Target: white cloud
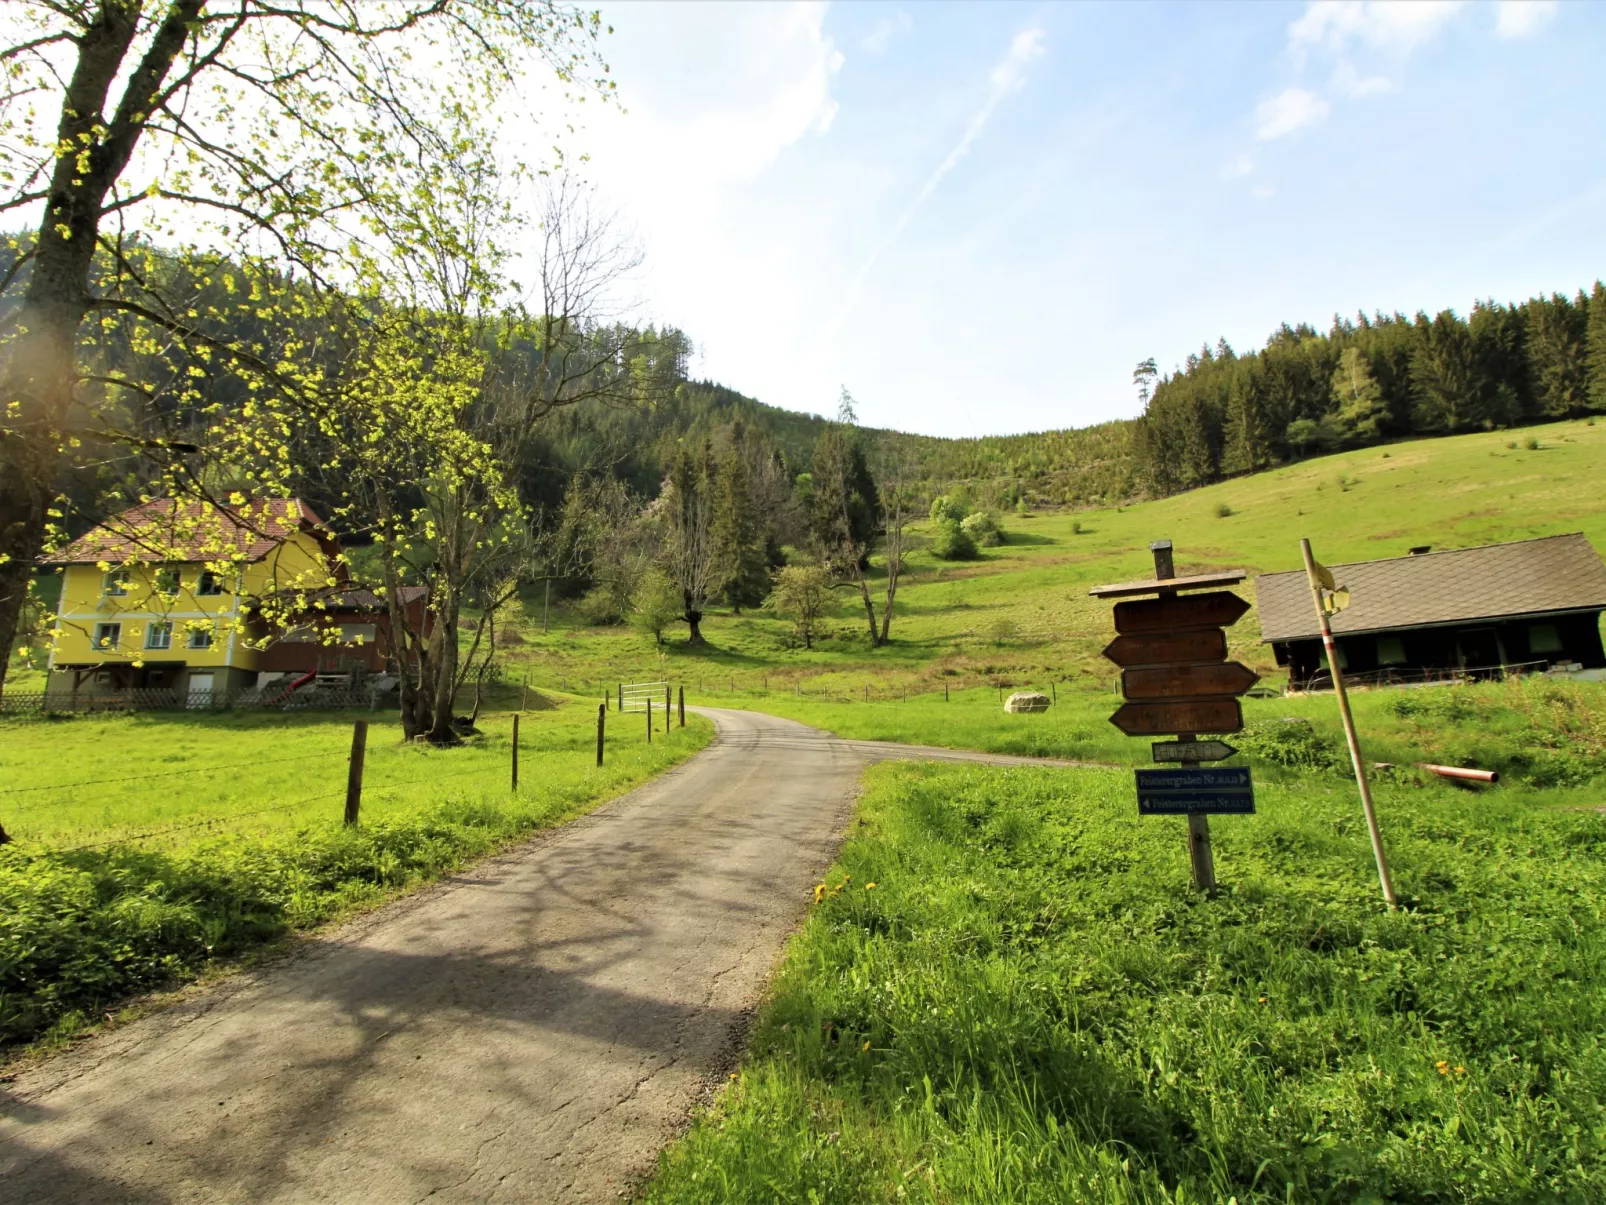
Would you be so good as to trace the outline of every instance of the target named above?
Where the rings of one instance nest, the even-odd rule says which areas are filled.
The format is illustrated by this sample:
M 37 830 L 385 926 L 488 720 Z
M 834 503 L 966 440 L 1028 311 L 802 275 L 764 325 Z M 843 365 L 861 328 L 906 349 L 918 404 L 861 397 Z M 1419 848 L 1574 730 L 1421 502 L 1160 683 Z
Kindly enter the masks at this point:
M 1007 52 L 989 74 L 990 88 L 985 101 L 971 117 L 960 139 L 929 177 L 883 238 L 874 248 L 848 286 L 843 303 L 825 328 L 829 335 L 838 331 L 856 304 L 876 262 L 908 225 L 916 213 L 935 191 L 942 181 L 967 154 L 1001 101 L 1022 85 L 1026 64 L 1043 54 L 1044 30 L 1029 26 L 1016 33 Z
M 1496 33 L 1503 38 L 1519 38 L 1531 35 L 1554 18 L 1558 8 L 1557 0 L 1501 0 L 1496 9 Z
M 1389 92 L 1394 89 L 1394 82 L 1387 77 L 1377 76 L 1361 77 L 1349 60 L 1340 60 L 1334 71 L 1332 81 L 1334 88 L 1348 97 L 1358 99 Z
M 1288 88 L 1278 95 L 1262 102 L 1258 107 L 1256 137 L 1260 141 L 1269 141 L 1284 137 L 1308 126 L 1316 124 L 1326 118 L 1331 108 L 1330 103 L 1311 92 L 1300 88 Z
M 1392 3 L 1381 0 L 1315 0 L 1301 17 L 1289 25 L 1289 41 L 1297 59 L 1318 46 L 1342 55 L 1352 42 L 1364 43 L 1374 48 L 1406 52 L 1431 39 L 1465 6 L 1465 0 L 1415 0 L 1409 3 Z
M 1270 185 L 1259 184 L 1251 187 L 1250 192 L 1253 197 L 1264 200 L 1273 196 L 1275 191 Z
M 874 57 L 883 54 L 892 38 L 909 32 L 913 26 L 913 18 L 906 10 L 899 8 L 891 17 L 882 17 L 860 41 L 860 49 Z
M 1234 160 L 1223 168 L 1220 174 L 1222 179 L 1227 180 L 1242 178 L 1251 174 L 1255 171 L 1256 164 L 1251 156 L 1246 153 L 1240 153 Z

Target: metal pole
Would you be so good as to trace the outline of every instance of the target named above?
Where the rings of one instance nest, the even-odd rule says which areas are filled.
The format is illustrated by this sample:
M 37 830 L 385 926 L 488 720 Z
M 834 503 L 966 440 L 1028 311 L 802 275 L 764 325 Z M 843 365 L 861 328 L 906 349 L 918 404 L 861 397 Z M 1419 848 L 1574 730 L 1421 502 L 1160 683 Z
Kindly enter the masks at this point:
M 519 734 L 520 716 L 516 713 L 513 718 L 511 749 L 511 789 L 515 793 L 518 788 Z
M 599 707 L 597 717 L 596 750 L 596 763 L 599 768 L 603 765 L 605 727 L 607 708 L 607 704 L 605 700 Z
M 348 772 L 348 778 L 344 817 L 345 825 L 357 825 L 359 818 L 367 729 L 367 721 L 359 720 L 354 722 Z
M 1397 901 L 1375 811 L 1374 804 L 1357 733 L 1343 681 L 1338 656 L 1327 613 L 1321 597 L 1322 586 L 1309 540 L 1302 538 L 1300 544 L 1308 581 L 1316 611 L 1352 762 L 1367 823 L 1383 896 L 1391 909 L 1397 908 Z

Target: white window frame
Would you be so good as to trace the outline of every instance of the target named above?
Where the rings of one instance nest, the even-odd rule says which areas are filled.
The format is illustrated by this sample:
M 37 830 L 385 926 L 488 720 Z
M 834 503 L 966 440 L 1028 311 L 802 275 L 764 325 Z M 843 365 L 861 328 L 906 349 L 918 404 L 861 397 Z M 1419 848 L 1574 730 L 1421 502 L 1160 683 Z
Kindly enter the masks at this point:
M 151 621 L 146 626 L 146 637 L 144 647 L 148 650 L 170 650 L 172 645 L 173 625 L 171 621 Z
M 120 649 L 122 624 L 118 622 L 104 622 L 96 624 L 93 646 L 96 651 L 116 651 Z
M 156 592 L 161 595 L 169 597 L 175 597 L 181 592 L 183 585 L 183 573 L 178 567 L 167 566 L 158 568 L 153 575 L 153 584 Z M 171 589 L 164 589 L 164 578 L 171 577 Z
M 213 628 L 209 626 L 202 628 L 191 628 L 188 633 L 186 647 L 193 651 L 204 651 L 213 648 L 215 644 L 215 636 Z
M 126 597 L 129 593 L 129 574 L 127 568 L 114 568 L 106 573 L 103 579 L 103 597 Z

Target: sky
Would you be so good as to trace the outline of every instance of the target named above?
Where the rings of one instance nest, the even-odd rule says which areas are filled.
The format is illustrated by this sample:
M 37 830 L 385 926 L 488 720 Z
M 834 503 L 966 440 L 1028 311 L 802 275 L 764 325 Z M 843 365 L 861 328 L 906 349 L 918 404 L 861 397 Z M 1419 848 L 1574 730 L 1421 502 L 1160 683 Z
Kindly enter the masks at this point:
M 1587 285 L 1606 271 L 1606 5 L 1578 3 L 1015 4 L 876 3 L 606 4 L 604 53 L 618 86 L 618 106 L 587 106 L 566 144 L 572 162 L 640 242 L 645 262 L 631 284 L 640 317 L 685 329 L 698 347 L 693 373 L 786 408 L 831 414 L 845 385 L 864 424 L 946 436 L 1014 433 L 1095 423 L 1139 412 L 1131 371 L 1151 355 L 1168 371 L 1207 341 L 1253 350 L 1283 321 L 1327 327 L 1336 313 L 1455 308 Z

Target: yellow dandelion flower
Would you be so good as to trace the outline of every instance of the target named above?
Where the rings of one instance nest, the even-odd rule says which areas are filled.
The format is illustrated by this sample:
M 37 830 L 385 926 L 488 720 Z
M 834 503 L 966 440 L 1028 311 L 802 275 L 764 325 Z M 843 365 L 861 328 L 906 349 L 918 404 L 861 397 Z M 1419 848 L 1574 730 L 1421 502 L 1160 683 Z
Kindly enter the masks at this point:
M 1447 1076 L 1450 1072 L 1450 1066 L 1446 1060 L 1440 1060 L 1435 1063 L 1435 1067 L 1439 1074 Z
M 865 890 L 870 890 L 874 889 L 877 885 L 873 880 L 865 885 Z
M 863 1051 L 868 1052 L 871 1047 L 871 1042 L 867 1039 L 863 1044 Z
M 1466 1075 L 1466 1067 L 1458 1065 L 1454 1069 L 1455 1074 L 1460 1075 Z

